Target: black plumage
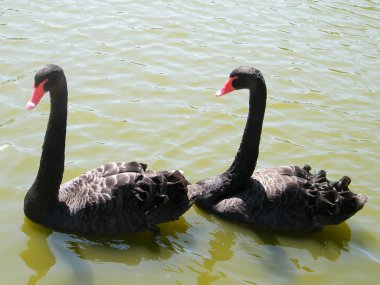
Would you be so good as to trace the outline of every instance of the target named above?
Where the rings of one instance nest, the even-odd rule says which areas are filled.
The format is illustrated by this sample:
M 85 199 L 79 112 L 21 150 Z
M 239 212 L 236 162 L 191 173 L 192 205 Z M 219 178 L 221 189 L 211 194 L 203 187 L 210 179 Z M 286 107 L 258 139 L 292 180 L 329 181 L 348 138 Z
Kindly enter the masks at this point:
M 100 234 L 119 234 L 135 232 L 145 230 L 157 230 L 157 224 L 177 219 L 190 208 L 196 196 L 191 196 L 188 190 L 188 182 L 180 171 L 159 171 L 147 170 L 147 165 L 136 162 L 107 163 L 83 174 L 76 178 L 61 185 L 64 168 L 65 142 L 66 134 L 68 93 L 66 79 L 63 71 L 58 65 L 48 65 L 36 73 L 33 95 L 27 105 L 27 109 L 33 109 L 46 92 L 50 92 L 51 108 L 47 129 L 44 141 L 40 164 L 36 179 L 26 195 L 24 201 L 24 211 L 26 216 L 36 222 L 54 229 L 66 232 Z
M 268 230 L 297 231 L 318 231 L 323 229 L 324 225 L 333 224 L 338 224 L 349 218 L 362 208 L 367 201 L 367 195 L 353 193 L 347 188 L 351 181 L 346 175 L 340 181 L 329 181 L 326 177 L 326 172 L 322 170 L 315 174 L 310 173 L 311 167 L 307 165 L 302 168 L 297 166 L 283 166 L 254 171 L 258 157 L 260 140 L 266 105 L 267 91 L 264 78 L 260 71 L 252 67 L 243 66 L 236 69 L 231 73 L 228 81 L 216 95 L 220 96 L 237 89 L 249 89 L 250 93 L 248 118 L 239 149 L 230 167 L 223 173 L 200 181 L 196 183 L 202 191 L 195 203 L 202 208 L 226 219 L 246 224 L 255 229 Z

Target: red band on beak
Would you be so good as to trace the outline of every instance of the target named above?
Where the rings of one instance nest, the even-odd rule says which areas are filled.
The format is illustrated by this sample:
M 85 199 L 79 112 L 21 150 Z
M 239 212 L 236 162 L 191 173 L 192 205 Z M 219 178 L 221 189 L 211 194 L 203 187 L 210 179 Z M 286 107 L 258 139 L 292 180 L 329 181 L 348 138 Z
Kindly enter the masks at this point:
M 238 77 L 236 76 L 234 77 L 230 77 L 229 79 L 223 86 L 220 90 L 216 92 L 216 96 L 221 96 L 231 92 L 235 90 L 236 89 L 232 86 L 232 82 Z
M 36 88 L 35 85 L 33 91 L 32 95 L 27 104 L 26 107 L 28 110 L 32 110 L 39 102 L 43 96 L 46 92 L 44 89 L 44 86 L 48 80 L 49 79 L 46 79 L 40 83 Z

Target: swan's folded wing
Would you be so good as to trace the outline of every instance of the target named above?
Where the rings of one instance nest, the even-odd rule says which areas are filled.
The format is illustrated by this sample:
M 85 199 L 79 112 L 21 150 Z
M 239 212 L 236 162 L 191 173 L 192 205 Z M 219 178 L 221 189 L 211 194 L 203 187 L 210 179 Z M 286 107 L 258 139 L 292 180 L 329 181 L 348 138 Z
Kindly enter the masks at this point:
M 180 202 L 187 197 L 187 185 L 189 184 L 180 171 L 163 171 L 157 172 L 150 170 L 146 170 L 146 165 L 135 162 L 124 162 L 122 163 L 108 163 L 85 173 L 74 179 L 62 185 L 59 192 L 59 201 L 66 204 L 72 215 L 83 209 L 110 214 L 119 211 L 138 209 L 144 211 L 148 211 L 168 203 L 172 205 Z
M 135 173 L 143 173 L 146 171 L 147 165 L 145 164 L 134 161 L 130 162 L 113 162 L 107 163 L 96 168 L 88 172 L 100 173 L 103 177 L 105 177 L 121 173 L 126 173 L 130 172 Z
M 366 196 L 361 194 L 357 194 L 349 190 L 348 186 L 351 182 L 350 178 L 344 176 L 338 181 L 331 181 L 327 179 L 326 171 L 322 170 L 314 174 L 310 173 L 311 167 L 306 165 L 302 168 L 295 166 L 286 166 L 282 167 L 265 169 L 254 173 L 252 178 L 259 182 L 265 190 L 265 198 L 262 204 L 266 211 L 271 208 L 283 213 L 298 213 L 298 216 L 306 215 L 313 224 L 312 228 L 316 229 L 320 229 L 326 224 L 339 224 L 353 215 L 363 207 L 367 200 Z
M 133 171 L 126 171 L 127 169 L 132 170 L 128 163 L 107 163 L 85 173 L 61 185 L 59 192 L 59 201 L 66 204 L 70 211 L 70 214 L 74 215 L 80 210 L 92 205 L 104 204 L 112 198 L 112 194 L 114 187 L 123 183 L 124 185 L 133 184 L 136 176 L 140 174 L 141 170 L 137 165 L 133 165 Z

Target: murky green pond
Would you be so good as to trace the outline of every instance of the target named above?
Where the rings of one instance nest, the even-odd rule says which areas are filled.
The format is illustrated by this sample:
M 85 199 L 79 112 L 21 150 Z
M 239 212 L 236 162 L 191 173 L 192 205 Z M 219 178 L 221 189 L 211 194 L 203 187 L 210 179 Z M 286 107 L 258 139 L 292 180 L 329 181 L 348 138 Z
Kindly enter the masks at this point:
M 380 193 L 379 187 L 380 135 L 380 45 L 380 3 L 375 1 L 218 1 L 11 1 L 0 1 L 0 233 L 0 252 L 1 284 L 272 284 L 376 284 L 380 276 Z M 49 101 L 45 97 L 36 110 L 27 112 L 25 105 L 30 96 L 35 72 L 46 63 L 56 63 L 64 68 L 69 84 L 69 110 L 65 181 L 106 162 L 136 160 L 148 163 L 152 169 L 182 169 L 191 182 L 222 172 L 228 167 L 239 145 L 247 111 L 248 95 L 242 91 L 217 99 L 213 93 L 224 83 L 233 67 L 249 64 L 259 68 L 265 76 L 269 94 L 258 168 L 288 164 L 310 164 L 315 170 L 325 168 L 333 180 L 348 174 L 352 179 L 351 190 L 368 195 L 369 201 L 363 210 L 344 224 L 328 227 L 321 233 L 289 235 L 255 231 L 219 219 L 193 207 L 178 221 L 161 225 L 161 235 L 155 236 L 148 232 L 103 238 L 59 233 L 35 224 L 23 216 L 23 199 L 36 174 L 49 111 Z

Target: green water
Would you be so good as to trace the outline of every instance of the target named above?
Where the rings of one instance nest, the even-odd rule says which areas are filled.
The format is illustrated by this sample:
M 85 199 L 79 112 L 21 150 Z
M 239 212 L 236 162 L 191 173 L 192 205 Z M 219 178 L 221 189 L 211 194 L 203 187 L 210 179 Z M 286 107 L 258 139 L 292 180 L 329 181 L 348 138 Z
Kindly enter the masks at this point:
M 380 134 L 380 88 L 379 67 L 380 3 L 376 1 L 248 1 L 73 1 L 0 1 L 0 217 L 0 263 L 2 284 L 292 284 L 376 284 L 380 276 L 380 195 L 379 188 Z M 26 111 L 25 105 L 30 96 L 35 72 L 46 63 L 56 63 L 64 68 L 69 84 L 69 110 L 65 181 L 106 162 L 136 160 L 147 163 L 154 169 L 182 169 L 191 183 L 221 172 L 229 166 L 239 144 L 246 117 L 248 96 L 243 90 L 218 99 L 213 95 L 234 67 L 248 64 L 259 68 L 265 76 L 269 95 L 258 164 L 259 168 L 289 164 L 310 164 L 314 170 L 325 169 L 333 180 L 347 174 L 352 179 L 351 190 L 368 195 L 369 200 L 364 209 L 345 223 L 325 228 L 324 232 L 304 235 L 258 232 L 221 220 L 193 207 L 178 221 L 161 225 L 161 235 L 155 236 L 148 232 L 104 238 L 63 234 L 37 225 L 25 218 L 23 212 L 23 197 L 36 176 L 49 109 L 49 101 L 46 97 L 34 111 Z

